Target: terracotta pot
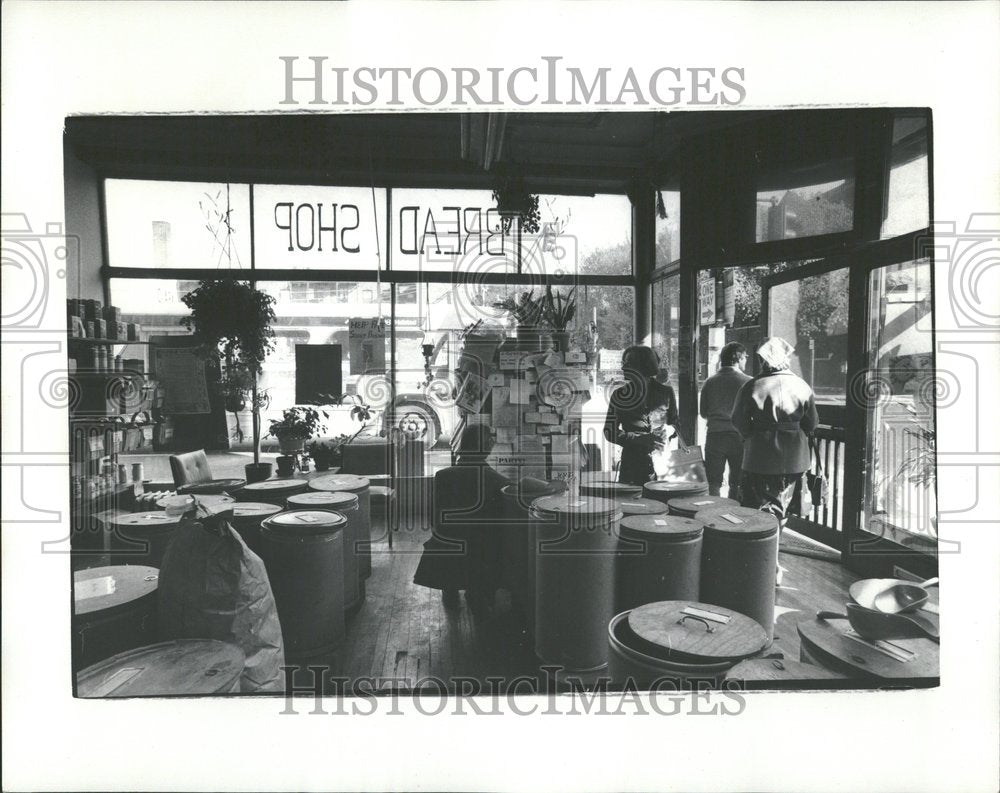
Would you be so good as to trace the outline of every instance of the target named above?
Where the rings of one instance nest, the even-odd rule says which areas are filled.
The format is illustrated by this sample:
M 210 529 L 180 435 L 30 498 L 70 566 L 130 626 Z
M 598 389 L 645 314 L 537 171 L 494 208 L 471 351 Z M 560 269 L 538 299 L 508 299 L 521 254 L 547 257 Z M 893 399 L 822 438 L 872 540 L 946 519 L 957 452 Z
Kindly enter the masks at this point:
M 290 475 L 293 472 L 295 464 L 295 457 L 288 455 L 282 455 L 277 458 L 277 464 L 278 474 L 284 476 Z
M 557 331 L 551 333 L 556 351 L 561 352 L 569 351 L 571 334 L 567 331 Z

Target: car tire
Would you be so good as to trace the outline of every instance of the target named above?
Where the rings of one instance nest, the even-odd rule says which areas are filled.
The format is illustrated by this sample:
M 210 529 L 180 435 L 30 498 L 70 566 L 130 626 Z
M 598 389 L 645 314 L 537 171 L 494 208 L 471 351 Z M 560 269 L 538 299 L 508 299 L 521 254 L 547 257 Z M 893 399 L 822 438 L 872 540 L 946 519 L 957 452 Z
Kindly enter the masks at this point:
M 398 405 L 394 408 L 392 426 L 399 429 L 405 436 L 415 439 L 422 439 L 431 448 L 437 443 L 442 431 L 441 423 L 434 409 L 426 404 L 409 402 Z

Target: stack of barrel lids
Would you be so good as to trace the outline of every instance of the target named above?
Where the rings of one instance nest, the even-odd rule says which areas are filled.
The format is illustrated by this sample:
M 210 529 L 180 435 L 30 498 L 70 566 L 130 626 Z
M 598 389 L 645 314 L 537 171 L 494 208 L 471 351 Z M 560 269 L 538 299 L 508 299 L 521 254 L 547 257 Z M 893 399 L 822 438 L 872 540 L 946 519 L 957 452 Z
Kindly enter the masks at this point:
M 488 344 L 480 337 L 469 337 L 460 364 L 461 381 L 457 403 L 468 425 L 489 426 L 495 433 L 495 442 L 488 461 L 499 473 L 514 481 L 528 476 L 549 480 L 573 480 L 585 465 L 584 452 L 579 437 L 583 405 L 589 400 L 592 386 L 591 374 L 586 366 L 586 355 L 579 351 L 558 352 L 527 349 L 513 341 L 501 343 L 495 338 Z

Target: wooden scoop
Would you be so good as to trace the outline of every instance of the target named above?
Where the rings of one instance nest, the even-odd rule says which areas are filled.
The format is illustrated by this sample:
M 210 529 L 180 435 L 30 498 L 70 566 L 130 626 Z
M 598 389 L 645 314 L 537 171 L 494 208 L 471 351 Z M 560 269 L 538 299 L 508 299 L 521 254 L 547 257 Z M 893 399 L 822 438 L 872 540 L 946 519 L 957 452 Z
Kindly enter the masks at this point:
M 932 578 L 920 583 L 897 583 L 887 588 L 875 596 L 873 604 L 878 611 L 889 614 L 897 614 L 914 611 L 922 607 L 929 600 L 929 594 L 925 589 L 938 583 L 938 578 Z

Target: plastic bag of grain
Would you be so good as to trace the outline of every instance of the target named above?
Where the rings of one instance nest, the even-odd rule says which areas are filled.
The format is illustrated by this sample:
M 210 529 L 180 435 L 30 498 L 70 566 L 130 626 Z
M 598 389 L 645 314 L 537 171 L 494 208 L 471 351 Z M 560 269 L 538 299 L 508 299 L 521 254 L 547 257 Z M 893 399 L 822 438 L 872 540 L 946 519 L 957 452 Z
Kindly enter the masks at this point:
M 236 644 L 245 652 L 246 664 L 241 679 L 240 692 L 279 692 L 284 690 L 284 656 L 281 626 L 265 567 L 261 559 L 251 551 L 230 524 L 232 509 L 230 504 L 205 505 L 196 496 L 181 496 L 164 505 L 168 511 L 181 511 L 185 516 L 164 556 L 158 582 L 160 629 L 163 639 L 201 638 L 222 640 Z

